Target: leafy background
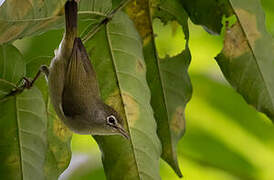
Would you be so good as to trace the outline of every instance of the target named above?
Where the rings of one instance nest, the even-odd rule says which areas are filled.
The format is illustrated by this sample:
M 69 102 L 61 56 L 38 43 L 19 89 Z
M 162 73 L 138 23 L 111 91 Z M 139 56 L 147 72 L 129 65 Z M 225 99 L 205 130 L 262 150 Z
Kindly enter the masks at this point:
M 246 104 L 242 97 L 231 88 L 223 77 L 214 57 L 221 51 L 222 47 L 223 36 L 212 36 L 208 34 L 200 27 L 189 22 L 190 32 L 190 37 L 189 44 L 192 55 L 192 60 L 190 68 L 190 74 L 193 86 L 193 96 L 186 109 L 186 116 L 187 122 L 185 135 L 178 145 L 178 160 L 185 179 L 195 180 L 202 179 L 208 179 L 212 180 L 216 179 L 233 180 L 235 179 L 268 180 L 274 179 L 273 175 L 274 159 L 274 128 L 270 121 L 265 116 Z M 72 138 L 72 159 L 69 167 L 62 175 L 59 179 L 105 179 L 104 172 L 102 168 L 99 149 L 94 141 L 88 136 L 78 135 L 74 134 Z M 158 36 L 156 40 L 157 49 L 160 55 L 164 57 L 166 54 L 173 55 L 178 53 L 184 49 L 184 36 L 181 28 L 178 24 L 171 22 L 166 25 L 156 20 L 153 23 L 155 31 Z M 52 30 L 42 35 L 21 40 L 18 40 L 14 43 L 25 56 L 26 62 L 31 62 L 32 58 L 38 55 L 48 54 L 52 54 L 53 50 L 47 47 L 56 47 L 58 44 L 62 35 L 63 30 Z M 274 23 L 270 21 L 274 18 L 274 2 L 270 0 L 261 0 L 263 6 L 266 13 L 266 21 L 267 29 L 274 37 Z M 160 172 L 162 179 L 179 179 L 167 164 L 161 160 Z M 166 44 L 172 44 L 172 46 L 166 46 Z

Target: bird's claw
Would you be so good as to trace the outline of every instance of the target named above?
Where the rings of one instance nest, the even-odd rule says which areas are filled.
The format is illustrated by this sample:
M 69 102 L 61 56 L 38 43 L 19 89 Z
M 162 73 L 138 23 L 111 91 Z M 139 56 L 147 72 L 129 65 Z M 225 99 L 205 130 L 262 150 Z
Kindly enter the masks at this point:
M 24 80 L 22 87 L 25 88 L 30 89 L 33 85 L 33 81 L 26 77 L 21 78 Z

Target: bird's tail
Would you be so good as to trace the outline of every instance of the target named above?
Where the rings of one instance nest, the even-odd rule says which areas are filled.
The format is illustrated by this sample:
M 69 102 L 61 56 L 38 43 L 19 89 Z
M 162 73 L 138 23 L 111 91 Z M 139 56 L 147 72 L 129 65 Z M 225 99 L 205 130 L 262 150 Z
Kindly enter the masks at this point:
M 66 31 L 66 35 L 75 38 L 77 35 L 77 13 L 78 9 L 77 2 L 74 1 L 76 0 L 70 0 L 72 1 L 67 1 L 65 5 L 65 17 Z
M 59 46 L 58 50 L 55 52 L 55 56 L 58 57 L 58 56 L 62 58 L 69 59 L 69 58 L 71 55 L 75 38 L 77 37 L 77 16 L 78 6 L 76 1 L 74 0 L 67 0 L 67 1 L 65 5 L 65 32 L 62 41 Z

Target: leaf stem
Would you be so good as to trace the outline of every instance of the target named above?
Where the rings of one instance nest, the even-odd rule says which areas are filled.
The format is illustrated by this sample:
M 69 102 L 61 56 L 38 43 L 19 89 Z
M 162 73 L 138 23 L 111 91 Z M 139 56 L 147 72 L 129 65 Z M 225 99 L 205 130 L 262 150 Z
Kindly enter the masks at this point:
M 83 43 L 84 43 L 94 36 L 100 29 L 101 27 L 109 22 L 117 12 L 124 8 L 131 0 L 125 0 L 121 2 L 118 7 L 117 7 L 110 12 L 107 16 L 88 33 L 82 38 Z

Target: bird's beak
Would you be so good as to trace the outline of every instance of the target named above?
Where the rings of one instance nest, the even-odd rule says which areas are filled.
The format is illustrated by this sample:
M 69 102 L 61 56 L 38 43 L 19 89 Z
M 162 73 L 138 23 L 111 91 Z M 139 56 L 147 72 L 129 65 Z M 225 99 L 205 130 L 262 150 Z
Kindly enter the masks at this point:
M 129 140 L 130 138 L 127 131 L 120 125 L 119 126 L 118 124 L 117 129 L 123 137 L 124 137 Z

